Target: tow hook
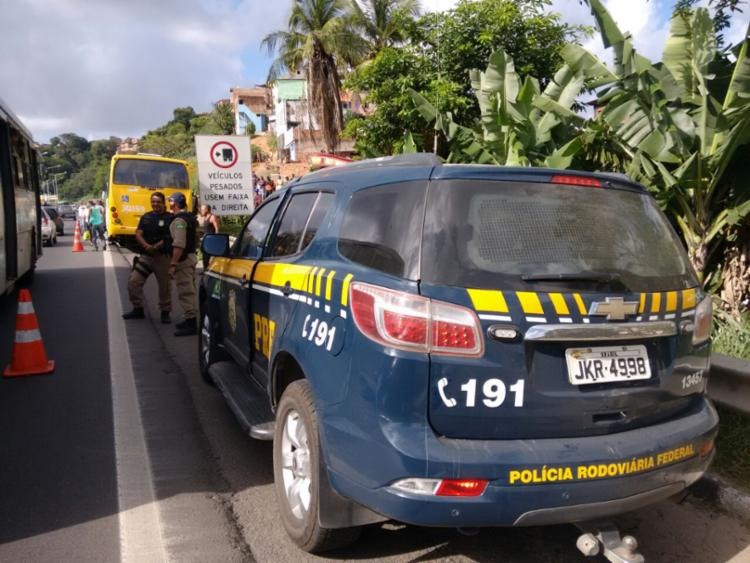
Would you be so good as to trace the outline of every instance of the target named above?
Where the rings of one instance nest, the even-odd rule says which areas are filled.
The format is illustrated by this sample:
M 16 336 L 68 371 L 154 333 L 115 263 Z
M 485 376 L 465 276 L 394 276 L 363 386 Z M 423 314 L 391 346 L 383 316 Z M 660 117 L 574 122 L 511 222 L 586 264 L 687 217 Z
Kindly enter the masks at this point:
M 622 537 L 617 527 L 611 522 L 586 522 L 575 524 L 583 532 L 576 541 L 576 546 L 585 556 L 590 557 L 600 554 L 613 563 L 644 563 L 645 559 L 637 550 L 638 543 L 634 537 L 627 535 Z

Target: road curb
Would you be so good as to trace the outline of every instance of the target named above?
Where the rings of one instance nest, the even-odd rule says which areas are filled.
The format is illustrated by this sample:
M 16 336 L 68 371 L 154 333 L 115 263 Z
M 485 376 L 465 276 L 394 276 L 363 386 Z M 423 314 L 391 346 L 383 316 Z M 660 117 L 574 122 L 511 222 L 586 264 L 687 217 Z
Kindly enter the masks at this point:
M 700 480 L 690 487 L 691 493 L 698 498 L 711 503 L 720 508 L 732 516 L 746 523 L 750 522 L 750 491 L 743 490 L 737 488 L 724 478 L 712 472 L 707 472 Z

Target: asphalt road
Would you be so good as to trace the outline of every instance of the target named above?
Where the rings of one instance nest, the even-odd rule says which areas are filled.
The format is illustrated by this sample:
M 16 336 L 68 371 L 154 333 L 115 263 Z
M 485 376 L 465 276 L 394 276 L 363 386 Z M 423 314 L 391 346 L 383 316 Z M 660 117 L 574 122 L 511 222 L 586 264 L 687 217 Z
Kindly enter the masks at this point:
M 203 383 L 197 369 L 196 337 L 174 338 L 172 326 L 158 323 L 153 279 L 147 285 L 149 319 L 123 322 L 118 314 L 129 307 L 125 291 L 128 269 L 126 251 L 71 253 L 72 236 L 67 235 L 43 255 L 31 292 L 48 356 L 58 364 L 53 375 L 0 380 L 0 561 L 238 561 L 287 562 L 308 560 L 569 562 L 586 561 L 574 547 L 578 531 L 572 526 L 507 530 L 490 528 L 471 538 L 449 529 L 428 529 L 391 523 L 367 527 L 358 544 L 324 559 L 301 554 L 284 535 L 274 498 L 270 443 L 255 441 L 244 434 L 216 389 Z M 664 502 L 621 519 L 621 526 L 636 537 L 648 562 L 750 562 L 750 530 L 744 524 L 689 498 L 681 503 Z M 14 297 L 0 300 L 0 369 L 10 362 L 16 306 Z M 174 319 L 181 318 L 175 301 Z M 132 402 L 129 409 L 128 390 L 132 387 Z M 156 545 L 154 552 L 144 550 L 146 545 Z M 66 232 L 73 233 L 71 222 L 66 223 Z

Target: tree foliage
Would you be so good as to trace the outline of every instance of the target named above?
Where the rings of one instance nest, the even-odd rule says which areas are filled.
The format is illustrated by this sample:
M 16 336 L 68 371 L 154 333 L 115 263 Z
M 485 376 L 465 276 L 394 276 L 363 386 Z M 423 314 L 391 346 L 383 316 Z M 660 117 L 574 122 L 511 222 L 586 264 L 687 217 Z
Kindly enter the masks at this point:
M 280 30 L 267 35 L 261 42 L 270 55 L 279 52 L 269 71 L 269 82 L 281 77 L 285 71 L 305 71 L 311 105 L 320 124 L 324 142 L 328 151 L 332 151 L 337 147 L 343 124 L 343 116 L 341 110 L 339 65 L 352 64 L 361 59 L 366 50 L 366 42 L 355 33 L 350 20 L 349 5 L 346 0 L 294 0 L 286 31 Z
M 548 83 L 561 61 L 559 52 L 567 40 L 578 36 L 583 30 L 562 24 L 557 15 L 542 13 L 548 3 L 544 0 L 483 0 L 477 1 L 461 0 L 454 10 L 439 14 L 428 14 L 405 26 L 409 33 L 408 41 L 397 48 L 383 48 L 374 59 L 359 66 L 345 82 L 346 88 L 367 93 L 367 101 L 375 105 L 374 113 L 349 123 L 346 133 L 355 139 L 358 149 L 366 155 L 391 154 L 402 146 L 405 131 L 411 131 L 418 146 L 433 149 L 434 131 L 408 101 L 410 89 L 418 91 L 442 112 L 449 112 L 456 123 L 469 126 L 479 117 L 479 107 L 473 95 L 469 69 L 484 67 L 492 52 L 504 49 L 516 62 L 516 69 L 522 79 L 529 74 L 538 77 L 542 88 Z
M 194 139 L 195 135 L 225 135 L 234 133 L 235 118 L 230 104 L 218 102 L 210 113 L 202 114 L 197 114 L 192 107 L 176 108 L 173 112 L 173 118 L 163 126 L 148 132 L 140 141 L 140 150 L 174 158 L 187 159 L 195 154 Z
M 406 32 L 419 12 L 419 0 L 350 0 L 352 11 L 350 22 L 366 41 L 366 58 L 372 58 L 384 49 L 403 42 L 408 37 Z
M 115 152 L 120 140 L 111 136 L 109 139 L 89 141 L 73 133 L 66 133 L 52 138 L 48 144 L 41 144 L 40 149 L 44 159 L 43 181 L 51 180 L 56 177 L 59 188 L 59 195 L 61 200 L 77 200 L 82 198 L 99 197 L 106 185 L 109 161 L 111 157 Z

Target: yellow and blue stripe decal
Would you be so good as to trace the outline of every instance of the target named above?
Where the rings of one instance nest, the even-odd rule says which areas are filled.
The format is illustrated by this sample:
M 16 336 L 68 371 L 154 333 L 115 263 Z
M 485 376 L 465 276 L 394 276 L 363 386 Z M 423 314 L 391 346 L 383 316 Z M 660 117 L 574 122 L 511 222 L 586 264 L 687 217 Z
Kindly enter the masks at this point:
M 591 323 L 591 318 L 588 312 L 592 303 L 596 301 L 603 301 L 606 296 L 601 294 L 564 293 L 550 292 L 508 291 L 468 288 L 467 292 L 474 309 L 482 320 L 505 322 L 548 323 Z M 629 316 L 628 321 L 642 321 L 669 320 L 693 316 L 697 300 L 697 288 L 662 292 L 652 292 L 627 295 L 625 301 L 636 302 L 638 311 L 635 316 Z M 605 319 L 595 315 L 594 320 Z
M 292 264 L 273 262 L 260 262 L 255 269 L 256 261 L 245 259 L 215 258 L 210 262 L 209 275 L 238 286 L 253 275 L 252 289 L 273 295 L 288 298 L 323 310 L 327 313 L 335 313 L 342 317 L 347 318 L 349 286 L 354 276 L 350 273 L 341 272 L 321 266 Z M 284 290 L 288 288 L 292 290 L 285 295 Z

